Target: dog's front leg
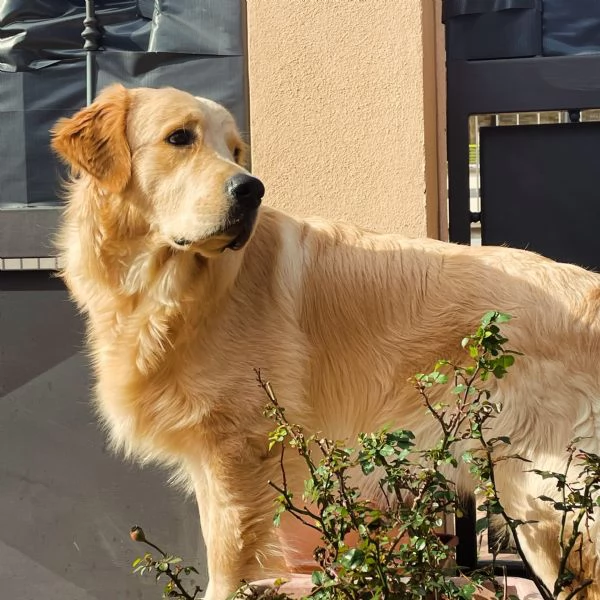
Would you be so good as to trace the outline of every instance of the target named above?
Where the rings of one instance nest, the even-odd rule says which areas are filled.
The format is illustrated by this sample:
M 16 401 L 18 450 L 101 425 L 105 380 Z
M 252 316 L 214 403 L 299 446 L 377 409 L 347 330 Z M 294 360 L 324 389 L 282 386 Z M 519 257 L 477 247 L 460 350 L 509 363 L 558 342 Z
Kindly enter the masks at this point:
M 268 460 L 261 461 L 243 460 L 238 456 L 233 460 L 223 455 L 210 462 L 194 469 L 193 478 L 200 514 L 202 530 L 206 545 L 209 576 L 209 583 L 205 596 L 205 600 L 223 600 L 240 586 L 242 580 L 250 581 L 274 575 L 284 575 L 285 565 L 273 524 L 275 493 L 268 484 L 269 477 Z

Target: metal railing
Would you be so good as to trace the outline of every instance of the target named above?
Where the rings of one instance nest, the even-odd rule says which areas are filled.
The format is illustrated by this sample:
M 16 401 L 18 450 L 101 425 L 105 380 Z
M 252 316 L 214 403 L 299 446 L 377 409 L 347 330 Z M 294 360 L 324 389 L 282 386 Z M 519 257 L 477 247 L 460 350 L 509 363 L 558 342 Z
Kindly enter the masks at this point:
M 98 49 L 100 45 L 99 43 L 102 35 L 99 26 L 95 11 L 95 4 L 94 0 L 86 0 L 86 15 L 83 22 L 84 28 L 81 37 L 85 40 L 83 48 L 86 53 L 86 101 L 87 105 L 91 104 L 95 96 L 95 53 Z

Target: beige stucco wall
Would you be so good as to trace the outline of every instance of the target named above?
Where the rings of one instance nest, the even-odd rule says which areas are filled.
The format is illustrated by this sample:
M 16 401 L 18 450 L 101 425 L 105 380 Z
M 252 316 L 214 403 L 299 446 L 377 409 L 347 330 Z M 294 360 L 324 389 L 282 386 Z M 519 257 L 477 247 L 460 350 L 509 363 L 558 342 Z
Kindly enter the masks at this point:
M 316 215 L 351 221 L 369 227 L 415 235 L 438 236 L 438 120 L 434 0 L 247 0 L 248 40 L 248 67 L 253 171 L 266 182 L 268 203 L 300 215 Z

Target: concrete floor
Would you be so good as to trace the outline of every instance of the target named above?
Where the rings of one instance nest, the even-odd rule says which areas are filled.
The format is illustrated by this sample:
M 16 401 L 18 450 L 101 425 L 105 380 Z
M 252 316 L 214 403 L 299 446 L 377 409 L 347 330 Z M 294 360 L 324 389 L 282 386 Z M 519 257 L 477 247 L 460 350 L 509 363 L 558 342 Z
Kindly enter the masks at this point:
M 195 503 L 167 485 L 167 473 L 126 463 L 106 450 L 104 435 L 97 426 L 90 404 L 91 383 L 88 365 L 83 352 L 82 325 L 65 291 L 48 286 L 46 273 L 0 276 L 0 600 L 119 600 L 123 599 L 156 600 L 161 597 L 161 589 L 151 577 L 140 578 L 131 573 L 131 561 L 146 548 L 129 540 L 129 528 L 136 524 L 142 525 L 149 537 L 168 551 L 182 555 L 202 573 L 197 583 L 206 587 L 205 556 Z

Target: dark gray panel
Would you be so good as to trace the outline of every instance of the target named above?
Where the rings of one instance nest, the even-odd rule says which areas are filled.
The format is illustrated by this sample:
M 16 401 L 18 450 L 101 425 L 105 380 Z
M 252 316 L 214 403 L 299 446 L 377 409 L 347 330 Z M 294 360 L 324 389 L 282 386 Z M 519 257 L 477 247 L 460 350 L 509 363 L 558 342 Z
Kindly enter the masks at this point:
M 155 52 L 178 52 L 215 55 L 219 56 L 243 54 L 242 45 L 242 4 L 239 0 L 163 0 L 156 0 L 148 51 Z
M 98 91 L 110 83 L 120 82 L 129 87 L 156 87 L 173 86 L 194 94 L 207 97 L 221 103 L 232 111 L 242 131 L 247 131 L 247 120 L 245 80 L 243 76 L 245 60 L 242 56 L 203 56 L 174 53 L 152 53 L 110 52 L 97 53 L 98 77 Z
M 27 197 L 28 184 L 27 179 L 27 165 L 25 149 L 28 147 L 25 138 L 26 128 L 25 124 L 26 116 L 24 111 L 20 110 L 0 112 L 0 126 L 2 133 L 0 137 L 0 155 L 2 159 L 0 163 L 0 207 L 21 204 Z M 2 78 L 0 73 L 0 87 L 2 87 Z
M 240 0 L 159 0 L 139 3 L 135 0 L 96 0 L 96 20 L 101 31 L 100 48 L 110 50 L 162 52 L 174 52 L 228 56 L 243 54 L 242 35 L 242 6 Z M 0 27 L 3 33 L 3 43 L 0 49 L 0 70 L 10 72 L 40 69 L 61 60 L 83 58 L 81 35 L 85 13 L 85 1 L 56 0 L 52 2 L 24 0 L 5 0 L 0 7 Z
M 55 206 L 60 203 L 57 192 L 59 180 L 65 173 L 64 167 L 51 151 L 49 145 L 49 131 L 57 119 L 80 108 L 85 102 L 85 61 L 57 63 L 34 72 L 0 73 L 0 155 L 4 158 L 0 167 L 0 208 L 9 208 L 31 206 Z M 0 213 L 0 222 L 3 217 Z
M 0 345 L 0 397 L 5 395 L 47 371 L 55 365 L 70 357 L 74 352 L 83 348 L 83 327 L 76 315 L 76 311 L 61 283 L 48 272 L 34 274 L 21 272 L 0 272 L 0 328 L 3 340 L 10 340 L 10 344 L 6 343 Z M 48 318 L 48 310 L 52 307 L 52 318 Z
M 4 335 L 8 320 L 13 320 L 10 332 L 22 325 L 26 331 L 12 336 L 9 345 L 2 335 L 3 356 L 0 362 L 0 384 L 6 390 L 17 364 L 21 375 L 30 363 L 29 381 L 0 398 L 0 565 L 1 597 L 23 600 L 105 600 L 117 598 L 157 599 L 161 594 L 151 578 L 140 579 L 130 573 L 131 560 L 144 548 L 128 539 L 129 527 L 138 523 L 167 548 L 181 553 L 202 572 L 199 583 L 205 585 L 205 560 L 195 503 L 166 485 L 167 473 L 126 464 L 106 451 L 104 434 L 99 431 L 90 403 L 91 383 L 86 358 L 79 352 L 81 323 L 68 303 L 66 292 L 57 283 L 47 286 L 47 273 L 20 274 L 20 281 L 5 282 L 0 298 L 1 327 Z M 34 312 L 41 310 L 47 322 Z
M 59 208 L 23 208 L 25 209 L 4 210 L 0 211 L 0 257 L 4 258 L 17 257 L 39 257 L 54 256 L 55 252 L 52 242 L 52 237 L 57 229 L 60 212 Z
M 78 109 L 85 103 L 85 59 L 74 60 L 57 62 L 49 67 L 32 72 L 23 73 L 24 84 L 23 89 L 23 103 L 27 111 L 50 110 L 60 110 L 66 112 Z M 5 80 L 9 82 L 12 75 L 6 75 Z
M 587 122 L 574 124 L 481 128 L 482 243 L 488 245 L 508 245 L 512 247 L 528 249 L 559 261 L 577 264 L 586 268 L 600 270 L 600 239 L 596 226 L 600 219 L 600 175 L 598 170 L 597 149 L 600 145 L 600 122 Z
M 541 8 L 542 0 L 497 0 L 493 2 L 473 0 L 443 0 L 443 21 L 446 26 L 446 55 L 448 60 L 472 60 L 534 56 L 541 53 Z
M 4 40 L 0 52 L 0 70 L 9 72 L 41 69 L 55 62 L 71 58 L 82 58 L 83 54 L 81 33 L 85 16 L 85 0 L 55 0 L 51 1 L 5 0 L 0 7 L 0 25 Z M 102 29 L 102 47 L 123 50 L 147 50 L 150 32 L 150 20 L 139 13 L 136 0 L 105 0 L 96 2 L 96 14 L 99 25 Z
M 543 53 L 550 56 L 579 54 L 600 52 L 600 3 L 596 0 L 579 0 L 575 2 L 567 0 L 544 0 L 543 13 Z

